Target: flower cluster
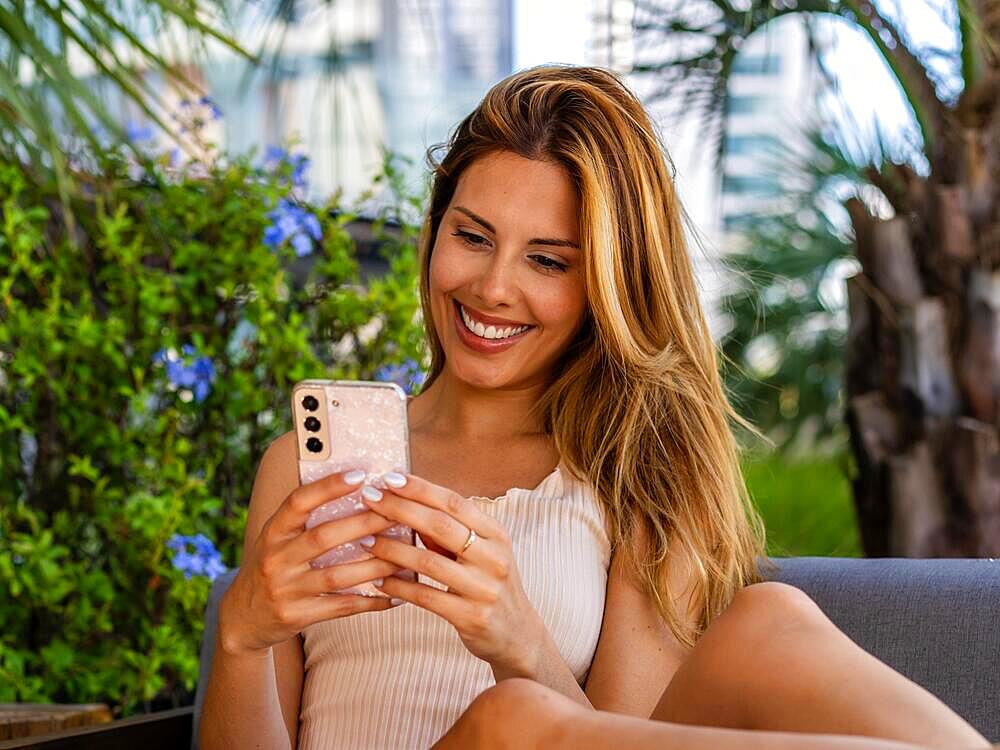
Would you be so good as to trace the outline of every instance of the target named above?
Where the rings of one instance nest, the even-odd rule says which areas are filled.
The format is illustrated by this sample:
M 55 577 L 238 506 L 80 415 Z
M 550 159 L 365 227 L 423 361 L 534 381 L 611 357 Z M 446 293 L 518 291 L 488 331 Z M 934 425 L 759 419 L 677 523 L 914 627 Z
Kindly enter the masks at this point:
M 291 154 L 283 148 L 275 146 L 267 146 L 264 157 L 264 168 L 274 172 L 283 171 L 286 167 L 291 169 L 290 178 L 293 188 L 306 188 L 306 179 L 305 175 L 310 163 L 309 157 L 302 153 Z
M 316 216 L 305 208 L 288 199 L 282 199 L 267 216 L 273 223 L 265 229 L 263 242 L 273 248 L 277 248 L 286 241 L 290 241 L 298 258 L 310 254 L 313 249 L 313 241 L 319 241 L 322 236 L 321 226 Z
M 176 569 L 183 572 L 186 579 L 190 579 L 193 575 L 205 575 L 212 581 L 220 574 L 226 572 L 227 568 L 222 562 L 221 554 L 204 534 L 200 534 L 189 536 L 174 534 L 165 545 L 176 552 L 171 563 Z M 193 551 L 189 551 L 189 546 L 193 547 Z
M 400 386 L 405 392 L 409 394 L 422 385 L 426 376 L 416 361 L 408 358 L 401 364 L 392 364 L 381 367 L 374 374 L 375 380 L 386 382 L 393 382 Z
M 183 133 L 189 130 L 196 132 L 200 130 L 208 121 L 221 119 L 223 115 L 222 111 L 216 103 L 208 96 L 203 96 L 197 100 L 184 99 L 180 101 L 180 112 L 171 115 L 173 119 L 178 120 L 181 124 L 180 132 Z
M 179 396 L 181 400 L 187 402 L 193 399 L 201 403 L 208 395 L 216 376 L 215 369 L 211 359 L 205 356 L 197 356 L 197 351 L 191 344 L 185 344 L 182 348 L 183 358 L 172 348 L 158 350 L 153 358 L 154 364 L 166 367 L 166 372 L 171 390 L 180 390 Z

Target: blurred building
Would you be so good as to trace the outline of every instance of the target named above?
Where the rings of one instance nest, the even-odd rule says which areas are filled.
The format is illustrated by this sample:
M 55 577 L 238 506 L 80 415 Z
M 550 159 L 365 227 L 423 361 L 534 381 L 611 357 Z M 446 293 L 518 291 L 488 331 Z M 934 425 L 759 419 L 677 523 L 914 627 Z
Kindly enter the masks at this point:
M 418 190 L 426 174 L 424 159 L 427 146 L 446 140 L 452 127 L 477 104 L 487 88 L 513 71 L 513 0 L 293 0 L 280 3 L 246 4 L 238 21 L 237 40 L 249 51 L 260 54 L 264 65 L 252 73 L 244 59 L 214 45 L 202 63 L 185 66 L 187 76 L 204 88 L 222 111 L 224 117 L 210 124 L 208 136 L 226 150 L 238 153 L 256 147 L 261 154 L 268 145 L 279 145 L 294 137 L 310 158 L 309 197 L 320 199 L 340 188 L 348 204 L 362 194 L 382 165 L 383 146 L 413 163 L 398 162 L 412 188 Z M 136 112 L 123 111 L 123 118 L 140 119 Z
M 768 210 L 781 195 L 780 158 L 803 141 L 802 128 L 814 113 L 819 78 L 808 62 L 808 40 L 799 20 L 788 17 L 779 18 L 748 40 L 736 57 L 728 91 L 729 98 L 721 164 L 718 160 L 717 142 L 699 110 L 681 109 L 678 97 L 662 92 L 663 83 L 653 74 L 634 74 L 630 72 L 638 57 L 643 62 L 674 58 L 677 50 L 657 48 L 658 41 L 649 34 L 637 38 L 633 30 L 639 4 L 628 0 L 592 0 L 593 36 L 589 61 L 624 73 L 627 82 L 645 104 L 663 138 L 673 168 L 676 187 L 689 220 L 688 235 L 691 258 L 713 334 L 719 337 L 728 325 L 718 306 L 730 283 L 723 265 L 724 254 L 739 243 L 741 225 L 753 214 Z M 656 3 L 642 5 L 644 13 L 655 13 Z

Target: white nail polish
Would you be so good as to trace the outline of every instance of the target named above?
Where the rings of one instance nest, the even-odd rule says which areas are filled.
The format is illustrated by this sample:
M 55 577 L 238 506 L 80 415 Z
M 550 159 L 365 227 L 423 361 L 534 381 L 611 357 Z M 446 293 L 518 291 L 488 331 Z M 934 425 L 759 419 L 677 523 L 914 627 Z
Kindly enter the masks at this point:
M 382 578 L 376 578 L 378 579 L 373 579 L 372 582 L 375 587 L 380 587 L 384 584 L 384 579 Z
M 397 598 L 394 597 L 390 599 L 390 604 L 394 607 L 400 605 L 404 603 L 404 600 Z
M 395 488 L 401 488 L 406 484 L 407 480 L 405 476 L 396 472 L 388 472 L 382 475 L 383 481 L 389 486 Z
M 383 496 L 382 492 L 376 488 L 370 485 L 365 485 L 361 491 L 361 495 L 366 499 L 372 502 L 376 502 L 381 500 Z
M 361 483 L 365 478 L 365 474 L 362 470 L 351 470 L 344 474 L 343 479 L 348 485 L 356 485 Z
M 364 547 L 369 548 L 373 546 L 375 542 L 375 537 L 372 535 L 368 535 L 363 537 L 358 540 L 359 544 Z

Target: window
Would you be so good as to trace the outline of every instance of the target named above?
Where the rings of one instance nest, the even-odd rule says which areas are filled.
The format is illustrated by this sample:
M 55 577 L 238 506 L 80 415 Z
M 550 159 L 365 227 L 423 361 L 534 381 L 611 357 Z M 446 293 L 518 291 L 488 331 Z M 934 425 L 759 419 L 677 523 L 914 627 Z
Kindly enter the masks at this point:
M 775 136 L 768 134 L 750 134 L 746 135 L 728 135 L 725 142 L 725 151 L 727 155 L 748 155 L 765 156 L 774 155 L 780 147 L 780 142 Z
M 758 218 L 758 214 L 744 213 L 737 213 L 735 214 L 726 214 L 723 218 L 723 227 L 725 232 L 732 233 L 744 232 L 753 225 Z
M 776 101 L 773 97 L 758 95 L 730 95 L 727 99 L 727 103 L 726 108 L 727 114 L 754 114 L 765 112 L 772 111 L 776 105 Z
M 781 71 L 781 58 L 773 54 L 741 54 L 737 55 L 732 68 L 732 73 L 764 75 L 778 75 Z
M 762 196 L 777 196 L 780 192 L 780 187 L 774 178 L 757 175 L 736 175 L 726 174 L 723 178 L 722 189 L 723 193 L 738 194 L 754 194 Z

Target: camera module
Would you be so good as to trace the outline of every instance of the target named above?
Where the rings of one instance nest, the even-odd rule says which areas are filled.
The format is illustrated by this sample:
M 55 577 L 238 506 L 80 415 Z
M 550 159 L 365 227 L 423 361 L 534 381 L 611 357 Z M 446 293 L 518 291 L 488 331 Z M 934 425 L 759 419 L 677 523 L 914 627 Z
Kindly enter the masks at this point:
M 308 411 L 314 411 L 318 409 L 319 403 L 315 397 L 311 395 L 306 395 L 302 400 L 302 407 Z
M 318 453 L 323 450 L 323 444 L 321 440 L 315 437 L 310 437 L 306 442 L 306 448 L 311 452 Z
M 306 430 L 313 432 L 319 432 L 321 424 L 318 418 L 310 416 L 305 419 L 304 424 Z

